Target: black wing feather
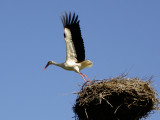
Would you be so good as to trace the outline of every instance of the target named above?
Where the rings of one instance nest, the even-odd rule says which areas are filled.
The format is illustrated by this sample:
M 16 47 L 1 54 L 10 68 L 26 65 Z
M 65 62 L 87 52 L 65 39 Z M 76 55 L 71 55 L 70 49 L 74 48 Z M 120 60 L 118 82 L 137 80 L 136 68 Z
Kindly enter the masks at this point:
M 63 14 L 61 18 L 64 28 L 66 28 L 70 29 L 72 35 L 72 39 L 75 49 L 77 56 L 77 58 L 76 58 L 78 62 L 84 61 L 85 59 L 85 52 L 83 40 L 81 36 L 81 32 L 79 24 L 78 15 L 74 15 L 76 14 L 74 12 L 72 19 L 71 17 L 71 13 L 69 13 L 69 17 L 68 16 L 67 12 L 66 14 L 65 12 L 65 17 Z
M 74 12 L 72 19 L 71 24 L 73 24 L 75 18 L 75 14 Z

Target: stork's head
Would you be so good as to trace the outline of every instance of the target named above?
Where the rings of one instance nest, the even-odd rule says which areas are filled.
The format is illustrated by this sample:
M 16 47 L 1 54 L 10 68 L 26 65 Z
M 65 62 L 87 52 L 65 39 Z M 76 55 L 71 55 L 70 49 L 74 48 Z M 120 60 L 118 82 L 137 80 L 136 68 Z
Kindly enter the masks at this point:
M 48 61 L 48 62 L 44 69 L 42 70 L 45 70 L 49 65 L 53 64 L 53 61 Z

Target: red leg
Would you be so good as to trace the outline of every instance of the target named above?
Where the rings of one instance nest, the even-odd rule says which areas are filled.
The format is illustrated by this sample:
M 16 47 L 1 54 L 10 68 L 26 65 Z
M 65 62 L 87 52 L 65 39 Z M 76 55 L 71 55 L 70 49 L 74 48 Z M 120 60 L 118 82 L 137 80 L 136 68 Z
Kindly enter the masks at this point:
M 79 72 L 79 73 L 85 82 L 87 82 L 84 77 L 82 73 Z
M 92 86 L 93 82 L 94 81 L 92 81 L 84 74 L 79 72 L 79 73 L 83 79 L 84 79 L 88 86 L 88 84 L 87 81 L 83 78 L 86 77 L 88 81 L 89 81 Z
M 81 73 L 84 77 L 86 77 L 89 82 L 91 82 L 91 81 L 85 74 Z

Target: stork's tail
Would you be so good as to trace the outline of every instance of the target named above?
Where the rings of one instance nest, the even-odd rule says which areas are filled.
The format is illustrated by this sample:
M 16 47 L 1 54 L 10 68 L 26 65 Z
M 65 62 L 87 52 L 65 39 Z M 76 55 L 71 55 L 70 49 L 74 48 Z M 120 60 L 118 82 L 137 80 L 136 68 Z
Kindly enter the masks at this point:
M 81 70 L 82 69 L 86 67 L 92 67 L 93 63 L 89 60 L 86 60 L 80 63 L 82 64 L 81 68 L 82 66 Z

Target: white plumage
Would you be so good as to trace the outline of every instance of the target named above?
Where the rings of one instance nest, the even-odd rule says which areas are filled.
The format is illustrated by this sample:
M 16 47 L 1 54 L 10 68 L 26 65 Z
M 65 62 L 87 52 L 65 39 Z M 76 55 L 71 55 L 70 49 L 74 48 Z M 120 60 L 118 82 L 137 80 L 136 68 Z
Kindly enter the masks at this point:
M 60 63 L 60 64 L 53 61 L 49 61 L 45 67 L 44 70 L 50 65 L 55 65 L 60 67 L 66 70 L 74 71 L 78 73 L 79 73 L 86 83 L 85 77 L 89 80 L 87 76 L 86 75 L 81 73 L 80 70 L 81 70 L 87 67 L 91 67 L 92 66 L 92 62 L 89 60 L 85 60 L 85 52 L 83 40 L 81 36 L 81 33 L 79 24 L 78 15 L 73 14 L 73 17 L 70 12 L 69 15 L 66 12 L 65 15 L 62 15 L 61 18 L 64 28 L 64 37 L 66 44 L 66 61 L 64 63 Z

